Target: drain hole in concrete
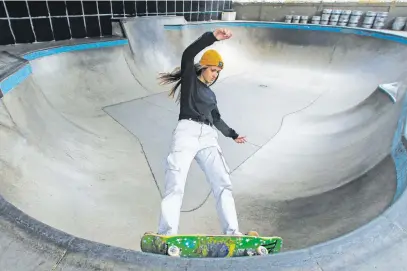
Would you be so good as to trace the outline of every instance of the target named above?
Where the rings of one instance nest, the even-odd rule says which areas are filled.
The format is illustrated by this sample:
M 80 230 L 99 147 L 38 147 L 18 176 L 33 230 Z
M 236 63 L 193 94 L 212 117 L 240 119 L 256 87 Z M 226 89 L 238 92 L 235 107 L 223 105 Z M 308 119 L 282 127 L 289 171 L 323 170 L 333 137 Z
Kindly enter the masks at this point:
M 261 85 L 258 86 L 260 87 L 262 87 L 265 88 L 269 86 L 261 84 Z

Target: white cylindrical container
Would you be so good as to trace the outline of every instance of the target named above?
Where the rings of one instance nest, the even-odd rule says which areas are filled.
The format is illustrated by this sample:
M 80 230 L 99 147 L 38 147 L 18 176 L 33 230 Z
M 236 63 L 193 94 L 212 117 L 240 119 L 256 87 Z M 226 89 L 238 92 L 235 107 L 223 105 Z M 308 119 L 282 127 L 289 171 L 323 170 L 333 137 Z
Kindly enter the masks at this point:
M 377 12 L 372 11 L 368 11 L 366 14 L 366 17 L 376 17 L 377 13 Z
M 383 29 L 384 25 L 384 22 L 376 22 L 373 24 L 373 28 L 376 29 Z
M 308 22 L 308 20 L 309 16 L 301 16 L 300 21 L 301 24 L 307 24 Z
M 376 17 L 374 21 L 374 23 L 380 23 L 378 22 L 384 23 L 385 22 L 387 18 L 385 17 Z
M 373 24 L 375 17 L 365 17 L 363 23 L 364 24 Z
M 373 26 L 374 29 L 383 29 L 385 24 L 385 22 L 387 18 L 386 16 L 381 16 L 377 15 L 377 17 L 375 19 Z
M 340 15 L 342 12 L 342 10 L 339 10 L 335 9 L 337 10 L 332 10 L 332 15 Z
M 394 21 L 392 27 L 393 30 L 398 30 L 398 31 L 402 30 L 405 26 L 406 25 L 407 17 L 397 17 Z
M 328 25 L 328 22 L 330 21 L 326 20 L 321 20 L 320 23 L 320 25 Z
M 321 16 L 313 16 L 312 19 L 312 24 L 320 24 L 321 18 Z
M 321 19 L 322 20 L 323 20 L 326 21 L 324 20 L 329 21 L 331 15 L 329 14 L 322 14 Z
M 364 28 L 372 28 L 375 18 L 377 13 L 372 11 L 368 11 L 366 14 L 366 15 L 363 21 L 362 26 Z
M 221 16 L 221 20 L 224 21 L 234 21 L 236 17 L 236 12 L 234 11 L 223 11 Z
M 349 23 L 354 23 L 358 24 L 360 22 L 361 16 L 362 15 L 352 15 L 349 20 Z
M 285 18 L 285 23 L 291 23 L 292 21 L 293 16 L 291 15 L 286 15 Z
M 329 25 L 336 26 L 338 23 L 338 21 L 329 21 Z
M 330 18 L 330 21 L 334 22 L 338 22 L 339 20 L 339 16 L 341 15 L 333 14 L 332 14 Z
M 345 15 L 349 15 L 349 17 L 352 13 L 352 10 L 342 10 L 342 13 L 340 14 Z
M 352 16 L 362 16 L 363 15 L 363 11 L 355 10 L 354 9 L 351 13 Z
M 338 26 L 347 26 L 347 22 L 338 22 Z
M 358 23 L 348 23 L 348 27 L 357 27 L 358 25 Z
M 324 9 L 323 12 L 323 14 L 329 14 L 329 16 L 332 12 L 332 9 Z
M 300 19 L 301 16 L 297 15 L 293 15 L 292 23 L 299 23 Z
M 350 15 L 346 15 L 342 14 L 341 16 L 340 14 L 339 21 L 341 23 L 347 23 L 349 21 L 350 17 Z

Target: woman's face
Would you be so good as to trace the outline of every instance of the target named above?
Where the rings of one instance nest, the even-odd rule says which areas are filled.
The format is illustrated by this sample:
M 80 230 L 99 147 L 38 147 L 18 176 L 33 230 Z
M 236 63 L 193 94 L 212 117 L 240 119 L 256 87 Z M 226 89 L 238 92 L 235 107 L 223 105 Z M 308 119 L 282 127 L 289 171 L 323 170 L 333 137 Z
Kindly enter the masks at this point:
M 217 79 L 218 75 L 221 70 L 222 69 L 216 66 L 209 66 L 209 67 L 203 70 L 202 74 L 203 80 L 204 78 L 205 83 L 209 84 L 213 82 Z

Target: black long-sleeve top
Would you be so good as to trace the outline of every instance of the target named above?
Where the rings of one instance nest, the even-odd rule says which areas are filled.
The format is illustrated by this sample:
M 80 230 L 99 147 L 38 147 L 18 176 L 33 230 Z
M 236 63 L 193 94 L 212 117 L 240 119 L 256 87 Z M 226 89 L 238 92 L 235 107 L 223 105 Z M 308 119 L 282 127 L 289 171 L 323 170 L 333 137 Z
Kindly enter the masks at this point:
M 236 139 L 239 135 L 223 121 L 217 106 L 217 101 L 215 93 L 205 84 L 199 80 L 195 69 L 194 60 L 195 56 L 206 47 L 211 45 L 217 40 L 212 32 L 206 32 L 184 50 L 182 57 L 181 64 L 181 85 L 180 110 L 179 119 L 186 119 L 190 118 L 202 121 L 208 121 L 216 127 L 224 136 Z

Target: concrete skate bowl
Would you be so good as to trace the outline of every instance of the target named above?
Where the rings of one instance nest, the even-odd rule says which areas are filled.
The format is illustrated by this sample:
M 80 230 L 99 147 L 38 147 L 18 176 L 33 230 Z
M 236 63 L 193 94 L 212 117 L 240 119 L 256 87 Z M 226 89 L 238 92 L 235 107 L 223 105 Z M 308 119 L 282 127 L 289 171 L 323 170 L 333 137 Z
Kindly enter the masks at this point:
M 402 255 L 407 235 L 405 215 L 406 152 L 403 144 L 406 115 L 406 67 L 402 65 L 407 56 L 406 38 L 395 35 L 365 30 L 248 22 L 196 25 L 160 25 L 152 17 L 143 23 L 143 44 L 138 37 L 132 20 L 122 24 L 128 39 L 105 39 L 38 45 L 22 49 L 11 47 L 2 56 L 9 64 L 3 68 L 0 138 L 1 142 L 0 190 L 1 194 L 1 236 L 2 240 L 0 265 L 3 270 L 26 270 L 33 267 L 86 270 L 123 270 L 131 268 L 138 270 L 333 270 L 339 268 L 350 270 L 399 270 L 406 261 Z M 285 251 L 280 254 L 252 259 L 172 259 L 138 252 L 140 234 L 157 228 L 160 199 L 163 188 L 163 165 L 172 130 L 176 125 L 177 105 L 167 97 L 167 88 L 157 87 L 154 72 L 170 70 L 178 64 L 183 48 L 207 30 L 226 25 L 234 31 L 233 39 L 215 45 L 225 58 L 226 67 L 214 88 L 225 122 L 248 137 L 248 145 L 238 145 L 220 135 L 219 139 L 230 168 L 242 231 L 254 229 L 265 235 L 279 235 L 285 239 Z M 180 233 L 219 232 L 214 203 L 204 176 L 194 163 L 186 186 Z M 396 88 L 377 86 L 395 83 Z M 140 58 L 140 52 L 150 53 Z

